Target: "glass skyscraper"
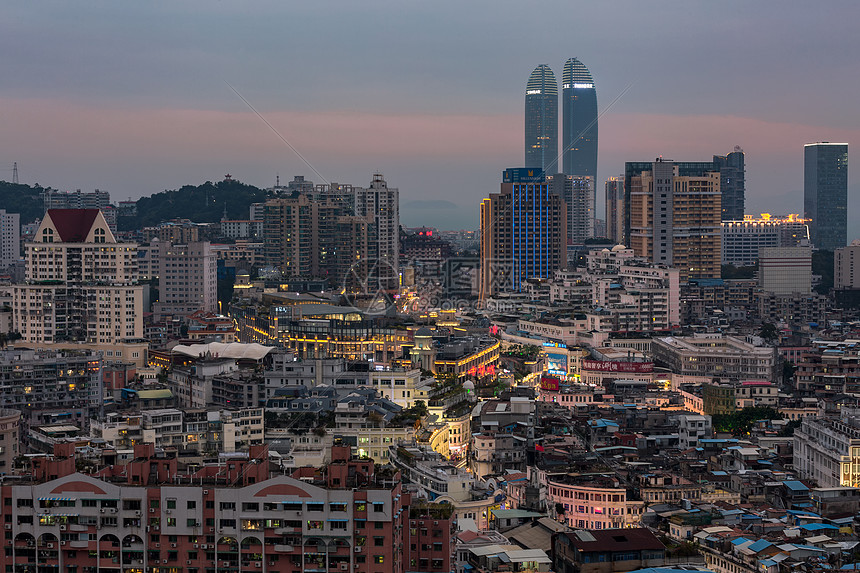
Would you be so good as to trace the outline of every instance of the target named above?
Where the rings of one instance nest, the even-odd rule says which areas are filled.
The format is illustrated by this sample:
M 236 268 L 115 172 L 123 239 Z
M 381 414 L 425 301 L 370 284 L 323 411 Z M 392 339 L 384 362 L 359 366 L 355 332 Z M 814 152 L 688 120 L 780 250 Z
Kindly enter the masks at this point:
M 722 213 L 722 221 L 738 221 L 743 220 L 745 212 L 745 158 L 743 150 L 737 145 L 732 152 L 724 156 L 714 155 L 714 165 L 721 173 Z
M 848 168 L 848 143 L 837 143 L 821 142 L 804 145 L 804 204 L 805 218 L 811 218 L 810 229 L 811 240 L 815 247 L 822 250 L 833 250 L 847 246 Z
M 562 132 L 563 158 L 563 172 L 568 175 L 597 177 L 598 140 L 597 97 L 594 82 L 590 72 L 577 58 L 571 58 L 565 62 L 563 73 L 563 128 Z
M 525 168 L 533 168 L 545 172 L 554 166 L 558 157 L 558 85 L 552 70 L 546 64 L 541 64 L 534 69 L 527 83 L 525 99 Z

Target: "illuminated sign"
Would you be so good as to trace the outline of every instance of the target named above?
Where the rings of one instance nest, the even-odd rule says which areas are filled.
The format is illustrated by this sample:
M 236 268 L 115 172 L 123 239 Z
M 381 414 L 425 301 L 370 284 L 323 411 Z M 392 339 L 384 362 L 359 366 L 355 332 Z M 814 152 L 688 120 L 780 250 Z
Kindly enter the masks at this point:
M 541 90 L 539 89 L 535 89 L 531 90 L 527 90 L 526 94 L 528 95 L 532 95 L 541 94 Z
M 560 387 L 560 381 L 558 378 L 549 376 L 542 376 L 540 380 L 540 389 L 543 390 L 558 392 Z
M 542 345 L 545 347 L 564 348 L 562 349 L 567 348 L 566 344 L 558 342 L 544 342 Z
M 595 84 L 591 83 L 574 83 L 573 86 L 574 89 L 586 89 L 593 88 Z
M 649 373 L 653 372 L 653 362 L 623 362 L 611 361 L 583 360 L 581 364 L 584 370 L 608 372 L 635 373 Z
M 563 84 L 563 89 L 569 89 L 571 85 L 572 84 Z

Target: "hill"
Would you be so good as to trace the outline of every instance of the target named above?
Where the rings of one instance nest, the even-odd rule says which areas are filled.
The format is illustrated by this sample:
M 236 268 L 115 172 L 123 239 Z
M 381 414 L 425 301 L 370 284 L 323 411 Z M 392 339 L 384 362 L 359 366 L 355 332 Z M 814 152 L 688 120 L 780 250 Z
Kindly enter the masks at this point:
M 4 181 L 0 181 L 0 209 L 5 209 L 7 213 L 19 213 L 21 224 L 31 223 L 42 218 L 44 214 L 43 200 L 40 194 L 46 189 L 39 186 L 32 187 L 28 185 L 11 183 Z
M 233 180 L 225 180 L 217 183 L 207 182 L 197 186 L 186 185 L 177 190 L 167 190 L 148 197 L 143 197 L 137 201 L 137 217 L 120 217 L 118 221 L 119 230 L 130 230 L 156 225 L 160 222 L 176 218 L 184 218 L 199 223 L 220 221 L 226 208 L 228 219 L 248 219 L 250 204 L 257 202 L 264 202 L 266 198 L 265 190 Z

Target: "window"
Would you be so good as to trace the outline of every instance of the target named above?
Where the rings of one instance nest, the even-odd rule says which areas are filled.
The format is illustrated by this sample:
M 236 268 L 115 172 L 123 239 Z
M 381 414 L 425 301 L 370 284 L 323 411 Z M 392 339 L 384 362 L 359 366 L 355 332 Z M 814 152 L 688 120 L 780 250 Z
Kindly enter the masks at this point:
M 166 504 L 167 509 L 176 509 L 176 499 L 168 499 L 166 503 L 167 505 Z
M 375 536 L 374 539 L 374 546 L 381 547 L 385 546 L 385 537 L 379 536 Z
M 384 562 L 384 556 L 382 555 L 375 555 L 374 558 L 374 563 L 379 564 L 383 564 Z
M 191 501 L 187 501 L 187 509 L 191 510 L 192 509 L 196 509 L 196 501 L 190 500 Z
M 380 502 L 374 502 L 373 505 L 373 511 L 376 512 L 384 512 L 385 510 L 384 503 Z

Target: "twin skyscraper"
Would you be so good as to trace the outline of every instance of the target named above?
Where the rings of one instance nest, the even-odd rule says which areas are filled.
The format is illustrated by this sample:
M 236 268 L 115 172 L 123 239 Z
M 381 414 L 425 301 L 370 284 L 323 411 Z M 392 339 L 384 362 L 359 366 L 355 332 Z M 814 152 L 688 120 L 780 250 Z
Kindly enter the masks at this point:
M 561 151 L 562 169 L 559 169 L 558 110 L 558 84 L 550 67 L 542 64 L 535 68 L 527 82 L 525 102 L 525 167 L 539 170 L 548 175 L 553 173 L 562 172 L 567 175 L 590 176 L 596 179 L 597 173 L 598 139 L 598 123 L 596 90 L 591 73 L 582 62 L 575 58 L 571 58 L 565 62 L 562 78 L 562 132 Z

